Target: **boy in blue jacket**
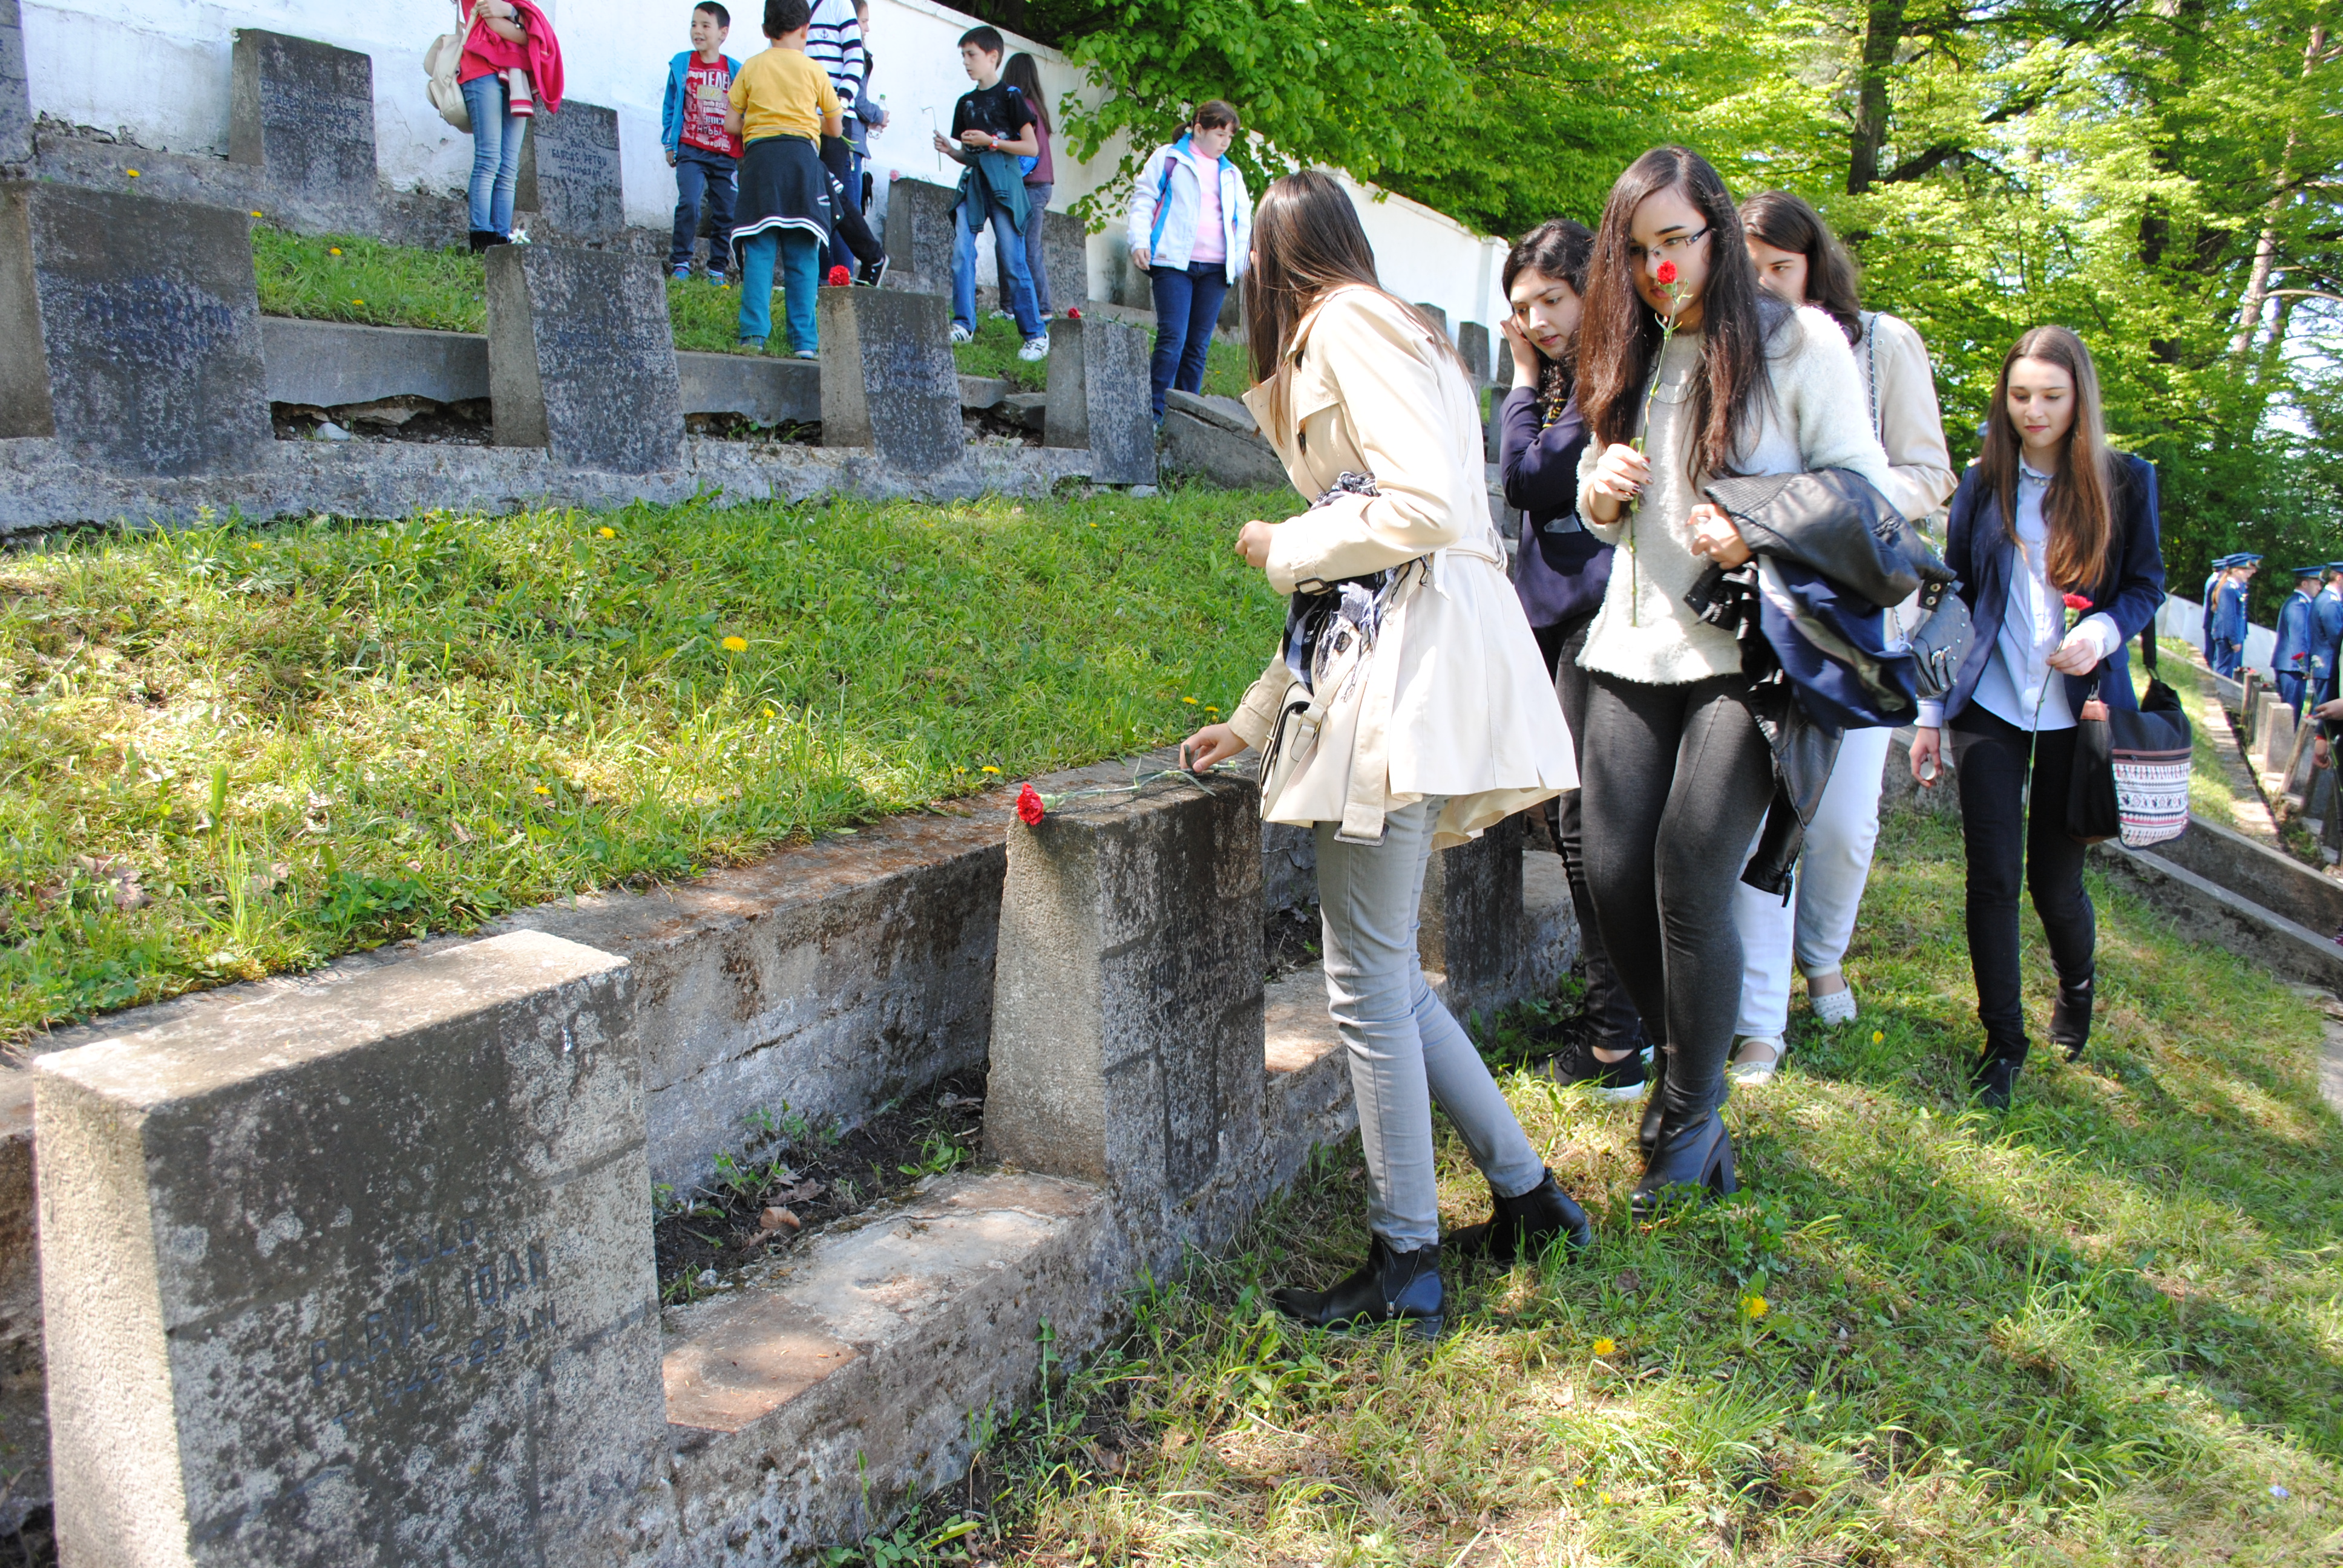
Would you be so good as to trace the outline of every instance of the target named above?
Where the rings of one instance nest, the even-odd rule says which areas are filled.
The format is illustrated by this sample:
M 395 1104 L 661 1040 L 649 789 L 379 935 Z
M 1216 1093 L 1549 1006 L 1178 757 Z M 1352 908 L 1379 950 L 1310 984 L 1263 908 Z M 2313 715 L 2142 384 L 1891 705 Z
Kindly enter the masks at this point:
M 669 166 L 676 169 L 679 193 L 669 263 L 671 275 L 679 281 L 689 276 L 703 199 L 711 208 L 711 238 L 708 270 L 711 280 L 723 284 L 729 264 L 737 172 L 743 145 L 725 127 L 729 94 L 739 63 L 720 52 L 729 33 L 729 11 L 716 0 L 701 0 L 691 14 L 691 49 L 676 55 L 670 62 L 663 111 L 663 139 Z

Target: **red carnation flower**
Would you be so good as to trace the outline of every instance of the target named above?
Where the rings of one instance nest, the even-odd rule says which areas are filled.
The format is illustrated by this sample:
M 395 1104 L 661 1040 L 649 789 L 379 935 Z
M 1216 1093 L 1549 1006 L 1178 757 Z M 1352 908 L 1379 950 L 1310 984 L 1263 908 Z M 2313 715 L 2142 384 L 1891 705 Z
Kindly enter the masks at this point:
M 2084 596 L 2073 593 L 2066 593 L 2062 596 L 2065 608 L 2078 612 L 2089 611 L 2092 608 L 2091 600 Z
M 1655 270 L 1655 277 L 1662 286 L 1673 285 L 1677 279 L 1678 270 L 1674 263 L 1671 260 L 1663 259 Z
M 1021 786 L 1016 804 L 1016 811 L 1021 819 L 1030 826 L 1038 826 L 1044 819 L 1046 809 L 1042 799 L 1029 782 Z
M 1082 311 L 1078 307 L 1070 307 L 1065 314 L 1068 319 L 1079 320 L 1082 318 Z
M 852 276 L 843 264 L 832 266 L 827 276 L 828 286 L 835 287 L 850 286 Z

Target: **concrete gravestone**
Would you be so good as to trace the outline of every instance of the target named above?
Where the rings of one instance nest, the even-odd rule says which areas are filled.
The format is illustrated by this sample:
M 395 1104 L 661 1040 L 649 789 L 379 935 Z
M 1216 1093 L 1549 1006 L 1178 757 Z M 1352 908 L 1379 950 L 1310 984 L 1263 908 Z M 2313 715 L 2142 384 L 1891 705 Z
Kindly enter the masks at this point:
M 1458 1018 L 1515 992 L 1513 970 L 1524 960 L 1519 935 L 1524 921 L 1523 853 L 1527 819 L 1518 814 L 1503 819 L 1469 842 L 1434 853 L 1428 861 L 1420 911 L 1418 954 L 1425 970 L 1446 974 L 1446 1002 Z
M 487 257 L 489 377 L 497 445 L 548 447 L 564 465 L 623 473 L 650 472 L 677 466 L 683 426 L 679 377 L 664 280 L 656 258 L 532 245 L 494 247 Z
M 28 166 L 32 157 L 32 115 L 19 0 L 0 0 L 0 169 Z
M 890 186 L 883 243 L 890 260 L 888 287 L 949 297 L 951 287 L 951 259 L 954 238 L 953 206 L 957 199 L 956 187 L 909 177 L 898 177 Z
M 1103 317 L 1051 320 L 1044 442 L 1051 447 L 1089 447 L 1092 454 L 1091 479 L 1101 484 L 1154 484 L 1157 475 L 1150 382 L 1151 334 L 1139 327 Z
M 930 474 L 961 462 L 966 437 L 960 412 L 960 384 L 948 335 L 948 308 L 942 297 L 932 294 L 825 287 L 818 292 L 822 438 L 825 447 L 870 447 L 888 465 L 912 474 Z
M 1164 439 L 1163 466 L 1173 470 L 1197 476 L 1227 488 L 1277 488 L 1290 483 L 1282 461 L 1260 432 L 1249 410 L 1237 399 L 1172 389 L 1166 393 L 1166 411 L 1161 429 Z
M 1088 235 L 1078 219 L 1067 212 L 1052 211 L 1047 215 L 1042 226 L 1042 247 L 1053 308 L 1059 312 L 1087 307 L 1089 300 Z
M 611 238 L 622 230 L 625 223 L 618 116 L 614 109 L 567 99 L 557 113 L 540 112 L 530 120 L 516 183 L 515 210 L 539 214 L 560 238 L 576 241 Z
M 1424 302 L 1416 302 L 1415 308 L 1430 318 L 1444 337 L 1451 337 L 1446 312 L 1443 307 Z
M 243 214 L 42 183 L 0 185 L 0 436 L 55 436 L 78 457 L 155 476 L 248 470 L 258 466 L 272 441 L 248 220 Z
M 272 185 L 291 197 L 354 207 L 369 206 L 376 200 L 377 164 L 371 58 L 367 55 L 271 31 L 236 30 L 233 48 L 230 134 L 230 160 L 263 166 Z
M 1159 1268 L 1178 1257 L 1181 1210 L 1210 1206 L 1205 1191 L 1239 1174 L 1224 1166 L 1258 1144 L 1263 1089 L 1262 861 L 1257 791 L 1248 779 L 1151 786 L 1147 799 L 1115 794 L 1061 806 L 1036 827 L 1011 824 L 1001 920 L 984 1136 L 988 1151 L 1031 1171 L 1111 1183 L 1141 1252 Z
M 58 1523 L 65 1564 L 332 1564 L 600 1563 L 614 1557 L 622 1514 L 657 1474 L 664 1428 L 642 1083 L 625 960 L 527 931 L 257 1000 L 45 1056 L 36 1075 L 40 1218 Z
M 1475 387 L 1486 385 L 1490 377 L 1491 354 L 1491 332 L 1485 325 L 1476 322 L 1464 322 L 1458 327 L 1457 347 Z

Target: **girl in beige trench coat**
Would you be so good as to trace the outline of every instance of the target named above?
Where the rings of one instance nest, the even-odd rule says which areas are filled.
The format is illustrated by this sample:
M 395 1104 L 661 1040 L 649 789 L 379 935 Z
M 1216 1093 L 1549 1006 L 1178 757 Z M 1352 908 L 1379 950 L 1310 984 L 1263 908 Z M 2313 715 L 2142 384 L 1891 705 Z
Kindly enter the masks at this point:
M 1348 196 L 1330 177 L 1310 170 L 1275 181 L 1257 209 L 1246 307 L 1256 387 L 1245 398 L 1299 490 L 1322 503 L 1281 523 L 1247 523 L 1236 548 L 1281 593 L 1315 593 L 1365 578 L 1352 608 L 1373 601 L 1371 648 L 1353 673 L 1338 655 L 1305 686 L 1279 653 L 1227 723 L 1204 728 L 1182 747 L 1187 764 L 1201 768 L 1276 739 L 1264 768 L 1263 816 L 1315 828 L 1329 1010 L 1347 1047 L 1369 1181 L 1369 1261 L 1329 1291 L 1278 1290 L 1280 1310 L 1313 1325 L 1353 1328 L 1403 1320 L 1418 1333 L 1437 1333 L 1443 1312 L 1431 1106 L 1437 1097 L 1492 1186 L 1494 1217 L 1452 1239 L 1458 1251 L 1509 1260 L 1561 1238 L 1583 1246 L 1590 1234 L 1584 1211 L 1558 1189 L 1463 1031 L 1428 987 L 1415 952 L 1418 909 L 1427 856 L 1576 784 L 1569 732 L 1514 591 L 1488 507 L 1476 398 L 1453 348 L 1423 315 L 1380 288 L 1373 254 Z

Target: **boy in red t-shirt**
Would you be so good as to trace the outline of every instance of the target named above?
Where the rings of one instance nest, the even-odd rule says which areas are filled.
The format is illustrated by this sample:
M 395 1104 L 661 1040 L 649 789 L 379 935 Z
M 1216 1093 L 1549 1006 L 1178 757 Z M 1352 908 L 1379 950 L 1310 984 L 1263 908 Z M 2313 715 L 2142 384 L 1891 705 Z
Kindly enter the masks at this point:
M 729 33 L 729 11 L 716 0 L 701 0 L 691 14 L 690 36 L 693 47 L 671 59 L 663 116 L 663 136 L 669 163 L 676 169 L 679 193 L 669 264 L 672 276 L 679 280 L 689 277 L 703 198 L 710 208 L 711 239 L 708 271 L 713 282 L 724 283 L 729 264 L 738 164 L 743 151 L 741 141 L 725 128 L 729 89 L 739 64 L 720 51 Z

